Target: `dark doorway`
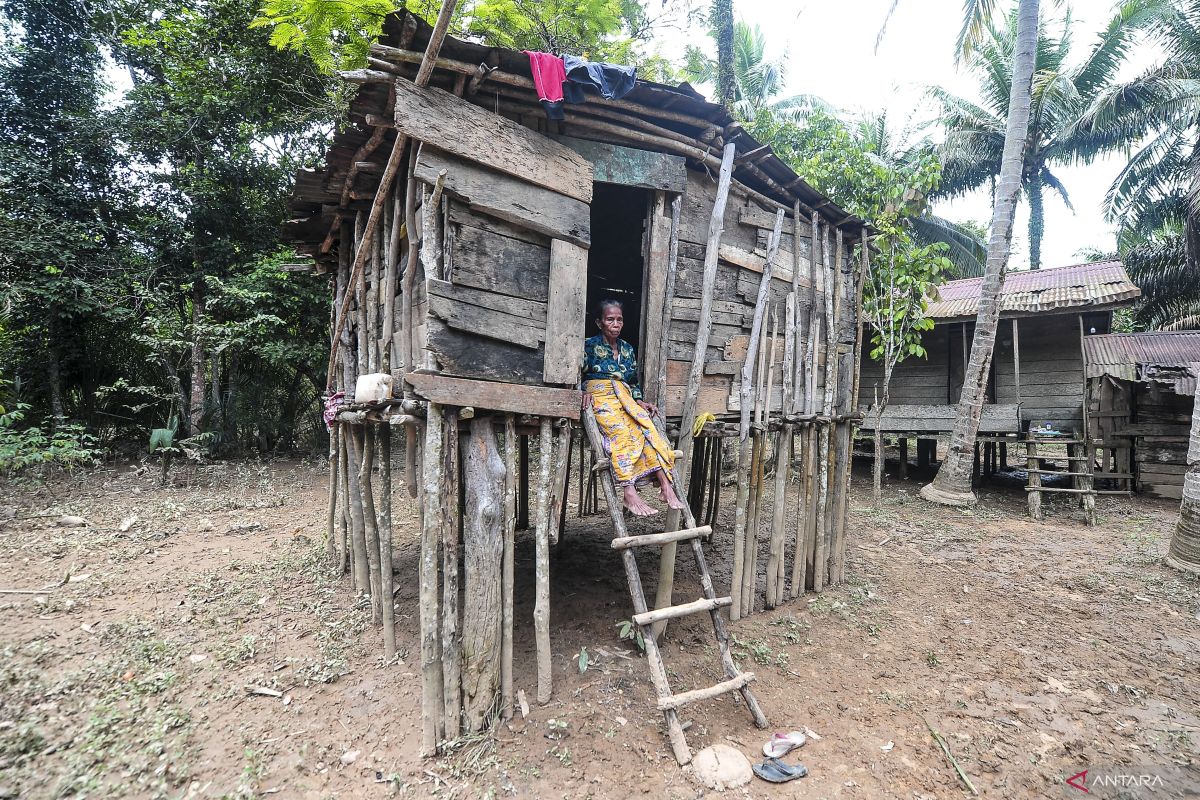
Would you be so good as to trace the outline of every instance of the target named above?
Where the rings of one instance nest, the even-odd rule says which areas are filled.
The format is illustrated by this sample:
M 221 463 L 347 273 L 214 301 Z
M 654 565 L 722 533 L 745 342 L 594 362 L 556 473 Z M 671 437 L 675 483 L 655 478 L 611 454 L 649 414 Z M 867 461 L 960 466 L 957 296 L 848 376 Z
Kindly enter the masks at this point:
M 643 232 L 647 216 L 648 192 L 643 189 L 596 182 L 591 207 L 591 245 L 588 258 L 587 303 L 588 317 L 585 330 L 588 337 L 599 333 L 594 321 L 596 304 L 602 298 L 615 298 L 623 302 L 625 324 L 621 338 L 629 342 L 638 350 L 640 363 L 640 327 L 643 279 Z

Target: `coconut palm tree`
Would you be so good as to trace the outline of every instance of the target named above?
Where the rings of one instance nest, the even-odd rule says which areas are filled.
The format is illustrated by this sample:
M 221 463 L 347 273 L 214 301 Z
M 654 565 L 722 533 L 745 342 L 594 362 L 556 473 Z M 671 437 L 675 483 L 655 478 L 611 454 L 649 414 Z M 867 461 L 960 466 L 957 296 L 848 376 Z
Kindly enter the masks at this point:
M 1021 187 L 1030 207 L 1029 240 L 1031 269 L 1040 268 L 1044 225 L 1044 195 L 1047 189 L 1059 195 L 1068 208 L 1073 208 L 1066 187 L 1052 169 L 1057 165 L 1088 162 L 1112 147 L 1112 142 L 1098 131 L 1078 125 L 1095 99 L 1117 84 L 1118 73 L 1136 33 L 1154 16 L 1145 0 L 1131 0 L 1120 7 L 1079 64 L 1072 63 L 1073 23 L 1068 11 L 1060 34 L 1054 34 L 1041 24 L 1037 41 L 1036 68 L 1032 81 L 1031 114 L 1026 147 L 1021 168 Z M 932 88 L 929 95 L 941 106 L 946 138 L 942 149 L 944 169 L 939 195 L 952 198 L 983 187 L 994 187 L 1001 166 L 1013 70 L 1013 56 L 1017 34 L 1017 18 L 1013 14 L 1000 23 L 986 22 L 979 46 L 965 58 L 967 67 L 980 79 L 982 103 L 974 103 L 940 88 Z
M 974 503 L 975 498 L 970 485 L 974 449 L 984 402 L 986 381 L 994 347 L 1000 310 L 1000 297 L 1008 260 L 1016 204 L 1021 188 L 1022 168 L 1032 106 L 1032 80 L 1036 61 L 1038 0 L 1019 0 L 1009 83 L 1010 93 L 1003 149 L 995 198 L 985 270 L 981 286 L 975 333 L 948 452 L 933 482 L 923 487 L 920 494 L 928 500 L 946 504 Z M 991 4 L 991 0 L 968 1 L 967 29 L 975 15 Z
M 765 53 L 766 44 L 765 35 L 757 25 L 751 26 L 740 20 L 733 26 L 732 49 L 733 89 L 730 100 L 725 100 L 721 87 L 720 57 L 714 60 L 705 55 L 697 46 L 688 46 L 684 74 L 692 81 L 717 84 L 718 95 L 730 110 L 734 117 L 744 122 L 752 120 L 762 111 L 769 111 L 778 119 L 797 121 L 815 109 L 833 111 L 828 103 L 812 95 L 800 94 L 782 98 L 777 97 L 783 89 L 785 73 L 783 65 L 786 57 L 773 61 L 767 59 Z M 719 50 L 719 30 L 714 30 L 712 34 L 717 37 Z

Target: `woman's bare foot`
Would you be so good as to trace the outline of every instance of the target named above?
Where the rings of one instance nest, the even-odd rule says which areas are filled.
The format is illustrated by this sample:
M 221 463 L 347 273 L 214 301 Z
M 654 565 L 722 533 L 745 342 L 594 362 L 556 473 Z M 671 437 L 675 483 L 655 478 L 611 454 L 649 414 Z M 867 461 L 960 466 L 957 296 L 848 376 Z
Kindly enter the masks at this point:
M 637 516 L 650 516 L 658 513 L 658 511 L 646 503 L 638 494 L 634 486 L 631 484 L 625 487 L 623 500 L 626 508 L 632 513 Z
M 660 491 L 662 499 L 668 506 L 671 510 L 682 510 L 686 507 L 676 494 L 671 483 L 662 470 L 660 468 L 659 473 L 659 479 Z

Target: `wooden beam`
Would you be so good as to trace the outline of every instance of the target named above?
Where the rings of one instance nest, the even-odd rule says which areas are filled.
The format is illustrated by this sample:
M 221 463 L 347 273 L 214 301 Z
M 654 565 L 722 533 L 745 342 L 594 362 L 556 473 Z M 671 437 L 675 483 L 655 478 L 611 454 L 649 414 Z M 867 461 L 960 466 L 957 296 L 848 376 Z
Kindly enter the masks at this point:
M 599 142 L 567 136 L 556 136 L 552 138 L 584 157 L 593 166 L 594 181 L 641 188 L 682 193 L 686 186 L 686 159 L 681 156 L 633 148 L 607 142 Z
M 434 403 L 552 417 L 579 419 L 583 394 L 578 390 L 474 380 L 419 372 L 414 372 L 406 377 L 420 396 Z
M 587 160 L 569 148 L 495 113 L 487 111 L 448 92 L 432 87 L 421 87 L 405 81 L 396 81 L 396 106 L 395 125 L 398 130 L 413 138 L 432 143 L 455 155 L 481 163 L 525 181 L 586 203 L 592 199 L 592 166 Z
M 579 381 L 584 337 L 588 253 L 586 249 L 566 241 L 556 239 L 551 241 L 549 283 L 545 337 L 546 342 L 543 378 L 547 383 L 575 384 Z

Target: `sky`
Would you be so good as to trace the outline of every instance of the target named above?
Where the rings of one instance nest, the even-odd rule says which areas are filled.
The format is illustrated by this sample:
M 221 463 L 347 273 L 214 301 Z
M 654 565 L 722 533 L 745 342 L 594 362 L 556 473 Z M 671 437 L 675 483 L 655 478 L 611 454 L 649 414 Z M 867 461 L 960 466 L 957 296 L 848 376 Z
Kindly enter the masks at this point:
M 798 0 L 787 4 L 774 0 L 734 0 L 735 17 L 760 26 L 766 34 L 769 58 L 785 57 L 785 95 L 811 93 L 848 112 L 886 110 L 895 127 L 932 118 L 935 110 L 923 99 L 924 87 L 937 84 L 967 99 L 979 101 L 975 80 L 967 70 L 954 67 L 954 46 L 962 21 L 962 0 L 899 0 L 877 53 L 874 44 L 892 0 Z M 1102 206 L 1106 190 L 1125 162 L 1118 154 L 1085 166 L 1057 166 L 1052 169 L 1066 187 L 1075 211 L 1069 210 L 1056 193 L 1045 193 L 1045 231 L 1042 247 L 1043 268 L 1078 263 L 1081 248 L 1115 251 L 1115 228 L 1104 220 Z M 1110 18 L 1113 7 L 1111 0 L 1076 0 L 1069 4 L 1074 18 L 1073 49 L 1081 58 Z M 985 190 L 966 197 L 937 204 L 933 212 L 955 221 L 972 220 L 988 225 L 991 217 L 990 197 Z M 1022 199 L 1016 216 L 1010 269 L 1028 268 L 1028 206 Z M 1155 54 L 1148 48 L 1141 48 L 1121 75 L 1129 77 L 1150 65 Z M 668 33 L 661 38 L 664 55 L 676 58 L 685 46 L 685 37 Z M 1051 19 L 1060 17 L 1062 12 L 1045 2 Z M 686 38 L 691 41 L 698 39 L 694 30 Z

